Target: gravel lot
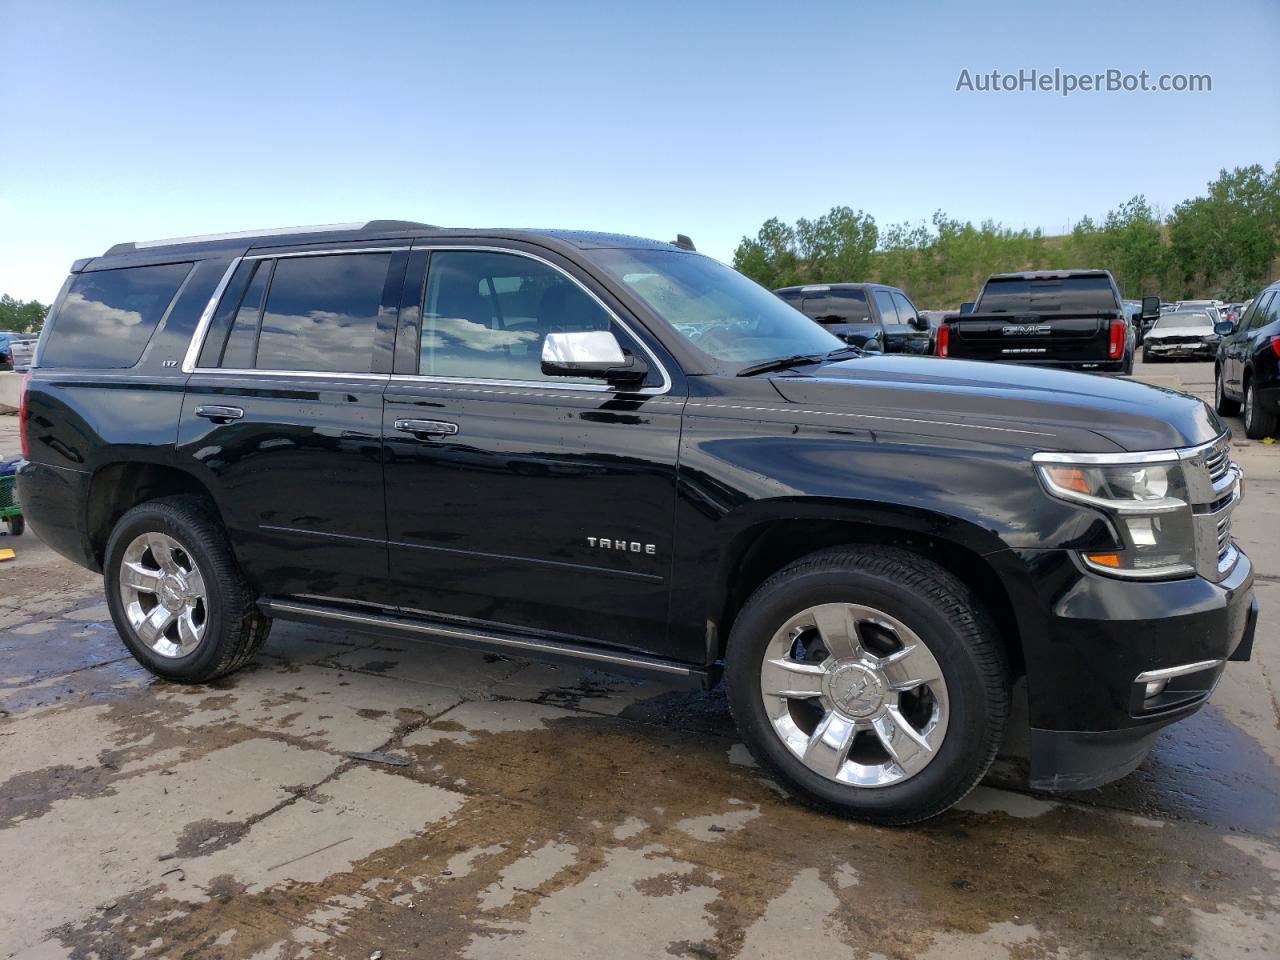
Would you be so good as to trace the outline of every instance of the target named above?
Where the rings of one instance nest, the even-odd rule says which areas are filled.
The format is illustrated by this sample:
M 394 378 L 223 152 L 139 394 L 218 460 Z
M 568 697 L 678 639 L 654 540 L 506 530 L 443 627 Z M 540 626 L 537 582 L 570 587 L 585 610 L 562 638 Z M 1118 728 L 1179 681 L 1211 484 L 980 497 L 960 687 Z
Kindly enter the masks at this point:
M 1255 561 L 1263 617 L 1252 663 L 1231 664 L 1209 707 L 1163 734 L 1145 766 L 1119 784 L 1062 799 L 1028 795 L 999 771 L 959 809 L 918 828 L 885 829 L 831 820 L 790 802 L 752 766 L 733 734 L 722 694 L 282 623 L 252 668 L 210 686 L 190 688 L 154 681 L 126 656 L 108 620 L 99 579 L 56 556 L 32 536 L 0 539 L 19 556 L 0 567 L 0 857 L 8 875 L 0 893 L 0 957 L 366 958 L 377 949 L 386 957 L 648 958 L 883 957 L 1280 957 L 1280 619 L 1280 446 L 1246 441 L 1236 420 L 1236 455 L 1246 471 L 1247 496 L 1236 517 L 1236 538 Z M 1210 364 L 1139 365 L 1138 378 L 1210 396 Z M 16 418 L 0 416 L 0 457 L 16 454 Z M 351 759 L 360 750 L 389 754 L 399 765 Z

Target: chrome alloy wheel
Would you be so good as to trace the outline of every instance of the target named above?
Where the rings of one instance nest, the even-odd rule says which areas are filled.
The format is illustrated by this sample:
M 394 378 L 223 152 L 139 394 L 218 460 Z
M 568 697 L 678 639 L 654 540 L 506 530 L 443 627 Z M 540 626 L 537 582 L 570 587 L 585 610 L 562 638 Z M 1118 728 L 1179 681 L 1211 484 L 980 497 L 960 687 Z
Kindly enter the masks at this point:
M 947 689 L 938 661 L 919 636 L 894 617 L 868 606 L 831 602 L 812 607 L 788 619 L 769 641 L 761 667 L 760 687 L 767 715 L 783 744 L 812 771 L 834 781 L 858 787 L 880 787 L 902 782 L 923 770 L 936 755 L 946 735 L 949 711 Z
M 119 589 L 126 616 L 141 642 L 158 655 L 168 658 L 184 657 L 195 650 L 203 639 L 208 617 L 208 601 L 203 577 L 190 553 L 176 540 L 166 534 L 153 532 L 143 534 L 134 539 L 125 550 L 119 570 Z

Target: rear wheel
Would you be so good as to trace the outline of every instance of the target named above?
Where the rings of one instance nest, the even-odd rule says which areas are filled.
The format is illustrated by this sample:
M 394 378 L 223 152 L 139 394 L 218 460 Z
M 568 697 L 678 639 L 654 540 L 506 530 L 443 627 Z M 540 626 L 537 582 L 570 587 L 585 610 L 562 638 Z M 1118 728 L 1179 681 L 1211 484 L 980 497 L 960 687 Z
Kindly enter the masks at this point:
M 1251 439 L 1262 439 L 1272 436 L 1277 430 L 1277 415 L 1261 408 L 1259 398 L 1252 382 L 1246 382 L 1243 407 L 1243 414 L 1246 436 Z
M 1216 365 L 1215 370 L 1215 410 L 1219 415 L 1232 416 L 1239 414 L 1241 407 L 1240 402 L 1229 398 L 1225 393 L 1221 365 Z
M 890 548 L 828 550 L 804 559 L 776 574 L 753 593 L 734 624 L 726 656 L 726 684 L 735 721 L 751 753 L 810 805 L 845 816 L 889 824 L 911 823 L 938 814 L 962 798 L 977 784 L 996 755 L 1008 706 L 1006 667 L 990 621 L 965 586 L 940 566 L 909 552 Z
M 180 496 L 147 502 L 128 511 L 115 526 L 107 546 L 104 569 L 108 605 L 116 627 L 129 650 L 146 669 L 166 679 L 187 683 L 205 682 L 238 669 L 263 647 L 271 622 L 257 610 L 252 592 L 239 570 L 222 527 L 208 504 L 196 497 Z

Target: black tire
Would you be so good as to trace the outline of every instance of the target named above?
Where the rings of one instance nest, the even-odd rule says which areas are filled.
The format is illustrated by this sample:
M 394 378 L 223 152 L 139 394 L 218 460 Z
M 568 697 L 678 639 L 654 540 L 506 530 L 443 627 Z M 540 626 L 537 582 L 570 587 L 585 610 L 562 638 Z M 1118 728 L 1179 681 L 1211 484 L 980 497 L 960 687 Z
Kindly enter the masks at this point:
M 1241 409 L 1241 403 L 1226 396 L 1222 376 L 1222 370 L 1220 365 L 1215 365 L 1215 410 L 1219 415 L 1228 416 L 1235 416 L 1239 414 Z
M 1135 359 L 1135 353 L 1131 353 L 1126 360 L 1122 370 L 1122 374 L 1128 376 L 1132 376 Z
M 725 658 L 728 699 L 737 727 L 754 758 L 779 777 L 800 800 L 818 809 L 849 818 L 894 825 L 917 822 L 939 814 L 963 798 L 980 781 L 997 753 L 1009 707 L 1008 666 L 992 621 L 965 585 L 939 565 L 902 549 L 878 547 L 846 547 L 819 552 L 798 561 L 771 577 L 753 593 L 735 619 Z M 842 784 L 810 769 L 784 745 L 769 720 L 760 687 L 762 661 L 773 635 L 790 618 L 813 605 L 834 602 L 856 602 L 881 610 L 910 627 L 932 652 L 946 681 L 950 713 L 945 737 L 929 764 L 909 778 L 885 786 L 863 787 Z
M 5 518 L 5 520 L 9 535 L 14 536 L 21 536 L 25 531 L 25 519 L 20 515 L 16 515 Z
M 205 683 L 239 669 L 261 650 L 270 631 L 271 621 L 258 610 L 254 595 L 238 567 L 220 521 L 209 502 L 195 496 L 175 496 L 145 502 L 126 512 L 113 529 L 106 548 L 104 567 L 107 602 L 115 627 L 133 656 L 153 674 L 178 683 Z M 140 534 L 155 532 L 167 535 L 177 541 L 198 568 L 207 591 L 204 632 L 199 645 L 185 656 L 170 658 L 156 653 L 137 635 L 125 611 L 119 580 L 124 551 Z
M 1246 381 L 1243 408 L 1246 436 L 1251 439 L 1264 439 L 1276 433 L 1277 429 L 1277 414 L 1266 410 L 1262 409 L 1252 382 Z
M 1142 360 L 1144 364 L 1159 362 L 1162 359 L 1150 353 L 1144 345 L 1142 352 Z

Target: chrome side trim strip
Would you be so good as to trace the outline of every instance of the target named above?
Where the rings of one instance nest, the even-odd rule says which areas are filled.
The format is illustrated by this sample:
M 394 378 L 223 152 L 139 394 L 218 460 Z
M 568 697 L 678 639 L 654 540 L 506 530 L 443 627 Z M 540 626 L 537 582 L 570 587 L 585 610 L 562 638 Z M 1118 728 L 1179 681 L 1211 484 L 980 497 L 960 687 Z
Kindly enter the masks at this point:
M 204 376 L 258 377 L 267 379 L 276 378 L 297 378 L 343 380 L 361 380 L 386 382 L 389 378 L 389 374 L 362 373 L 331 371 L 309 371 L 232 368 L 197 368 L 187 372 Z
M 519 652 L 559 655 L 601 664 L 642 669 L 648 671 L 686 677 L 701 675 L 702 671 L 670 661 L 576 646 L 572 644 L 513 637 L 477 630 L 472 630 L 384 615 L 359 613 L 273 599 L 259 601 L 269 614 L 285 617 L 303 617 L 391 630 L 395 632 L 437 637 L 443 640 L 468 641 Z
M 195 372 L 197 362 L 207 331 L 217 307 L 232 277 L 243 258 L 238 256 L 232 260 L 215 288 L 198 321 L 180 368 L 185 374 Z
M 406 251 L 411 247 L 407 245 L 398 245 L 396 246 L 364 247 L 348 248 L 349 247 L 315 250 L 278 252 L 258 254 L 247 254 L 243 259 L 250 260 L 275 259 L 363 253 L 380 253 Z
M 1223 659 L 1214 659 L 1188 664 L 1147 671 L 1139 674 L 1135 679 L 1135 683 L 1145 683 L 1166 680 L 1215 668 L 1225 663 Z

